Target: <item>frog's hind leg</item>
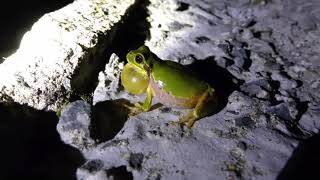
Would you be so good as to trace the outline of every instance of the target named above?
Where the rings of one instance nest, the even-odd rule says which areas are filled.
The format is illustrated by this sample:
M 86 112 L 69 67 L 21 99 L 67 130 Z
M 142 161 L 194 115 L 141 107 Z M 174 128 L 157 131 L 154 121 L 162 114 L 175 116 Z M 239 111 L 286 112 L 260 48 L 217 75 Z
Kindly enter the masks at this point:
M 208 115 L 215 110 L 215 108 L 217 105 L 217 99 L 215 95 L 214 88 L 213 90 L 210 86 L 206 91 L 199 99 L 194 109 L 185 116 L 179 119 L 179 123 L 186 124 L 188 128 L 192 128 L 192 127 L 197 120 L 202 118 Z

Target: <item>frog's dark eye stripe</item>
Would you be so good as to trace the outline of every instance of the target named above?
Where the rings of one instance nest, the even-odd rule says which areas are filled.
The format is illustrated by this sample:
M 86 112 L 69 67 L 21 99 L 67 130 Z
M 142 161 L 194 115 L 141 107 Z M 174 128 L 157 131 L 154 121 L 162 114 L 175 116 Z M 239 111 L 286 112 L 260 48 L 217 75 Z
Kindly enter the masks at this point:
M 135 57 L 136 64 L 137 62 L 138 64 L 142 63 L 143 59 L 143 56 L 139 54 L 136 56 Z

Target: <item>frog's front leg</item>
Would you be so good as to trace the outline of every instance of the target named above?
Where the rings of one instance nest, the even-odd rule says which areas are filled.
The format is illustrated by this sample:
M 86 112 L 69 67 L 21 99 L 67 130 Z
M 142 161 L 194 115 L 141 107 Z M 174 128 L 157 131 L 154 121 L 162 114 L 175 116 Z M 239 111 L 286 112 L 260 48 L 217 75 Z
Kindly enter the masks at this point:
M 153 97 L 152 93 L 151 88 L 149 85 L 146 91 L 146 97 L 143 104 L 142 105 L 142 106 L 139 104 L 142 108 L 144 112 L 145 111 L 149 111 L 151 107 Z
M 143 103 L 135 103 L 133 107 L 129 107 L 130 111 L 129 115 L 132 116 L 139 114 L 139 113 L 149 111 L 151 107 L 153 97 L 152 92 L 149 86 L 146 90 L 146 97 Z
M 208 87 L 208 88 L 199 99 L 194 109 L 191 110 L 188 114 L 184 116 L 179 119 L 179 123 L 186 124 L 188 128 L 192 128 L 195 122 L 196 121 L 208 115 L 213 112 L 216 108 L 217 104 L 217 99 L 215 95 L 215 90 L 210 87 Z

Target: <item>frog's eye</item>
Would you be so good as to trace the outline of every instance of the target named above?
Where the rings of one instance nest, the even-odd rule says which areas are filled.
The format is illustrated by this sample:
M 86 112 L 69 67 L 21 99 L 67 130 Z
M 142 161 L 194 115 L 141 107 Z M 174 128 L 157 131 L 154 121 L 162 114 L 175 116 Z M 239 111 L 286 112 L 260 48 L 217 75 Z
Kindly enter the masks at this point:
M 138 62 L 138 64 L 142 63 L 143 59 L 143 56 L 139 54 L 135 56 L 135 60 L 137 64 Z

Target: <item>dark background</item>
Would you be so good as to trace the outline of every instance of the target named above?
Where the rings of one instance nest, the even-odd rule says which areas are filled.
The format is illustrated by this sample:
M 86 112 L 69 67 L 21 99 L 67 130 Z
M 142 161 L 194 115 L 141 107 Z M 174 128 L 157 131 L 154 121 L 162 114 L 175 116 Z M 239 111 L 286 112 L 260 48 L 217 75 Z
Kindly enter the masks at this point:
M 2 2 L 0 6 L 0 43 L 1 41 L 0 50 L 0 57 L 6 57 L 13 53 L 19 46 L 21 38 L 25 32 L 31 28 L 32 24 L 38 20 L 43 14 L 54 11 L 63 7 L 74 1 L 72 0 L 47 0 L 41 1 L 29 0 L 27 1 L 10 1 Z

